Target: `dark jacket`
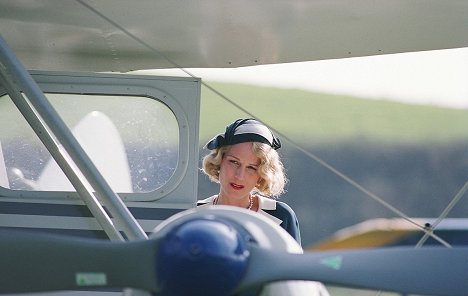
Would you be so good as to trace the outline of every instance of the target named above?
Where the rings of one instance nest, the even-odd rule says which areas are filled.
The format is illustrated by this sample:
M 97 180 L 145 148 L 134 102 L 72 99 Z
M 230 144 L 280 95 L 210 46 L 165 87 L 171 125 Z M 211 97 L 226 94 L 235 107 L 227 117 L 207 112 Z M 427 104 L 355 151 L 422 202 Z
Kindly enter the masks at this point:
M 289 233 L 300 245 L 301 241 L 300 230 L 299 225 L 297 217 L 295 213 L 286 203 L 274 200 L 270 198 L 257 195 L 259 200 L 259 208 L 258 213 L 259 213 L 271 219 L 279 225 Z M 211 197 L 198 201 L 196 205 L 212 204 L 216 196 L 211 196 Z

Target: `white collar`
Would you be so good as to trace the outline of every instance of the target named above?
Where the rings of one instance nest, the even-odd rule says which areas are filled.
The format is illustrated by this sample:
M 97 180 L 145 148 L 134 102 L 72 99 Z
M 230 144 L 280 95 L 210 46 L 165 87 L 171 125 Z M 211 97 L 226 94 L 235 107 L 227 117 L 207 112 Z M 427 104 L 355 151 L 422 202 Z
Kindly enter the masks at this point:
M 282 220 L 277 218 L 274 216 L 264 211 L 265 210 L 275 210 L 276 208 L 276 200 L 266 197 L 260 195 L 256 195 L 258 198 L 259 204 L 259 208 L 258 213 L 269 218 L 274 221 L 278 225 L 282 223 Z M 208 205 L 212 205 L 217 195 L 212 196 L 202 200 L 199 200 L 200 203 Z

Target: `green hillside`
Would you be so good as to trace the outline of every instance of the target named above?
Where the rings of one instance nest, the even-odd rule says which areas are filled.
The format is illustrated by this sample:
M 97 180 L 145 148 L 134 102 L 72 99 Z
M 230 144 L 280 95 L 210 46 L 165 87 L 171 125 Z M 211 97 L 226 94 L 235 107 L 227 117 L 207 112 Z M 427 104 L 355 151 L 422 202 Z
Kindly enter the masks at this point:
M 359 190 L 335 172 L 340 172 L 388 204 L 396 208 L 409 217 L 438 217 L 466 182 L 468 174 L 466 162 L 468 137 L 468 109 L 462 110 L 396 103 L 314 93 L 302 91 L 217 83 L 209 84 L 243 108 L 281 132 L 284 145 L 280 152 L 290 181 L 281 199 L 289 204 L 295 211 L 301 224 L 301 234 L 303 246 L 310 245 L 328 237 L 340 229 L 371 219 L 382 218 L 391 218 L 399 216 L 367 194 Z M 203 144 L 216 133 L 224 131 L 224 127 L 238 117 L 248 115 L 204 87 L 202 93 L 201 124 L 201 143 Z M 219 188 L 200 173 L 198 191 L 200 197 L 214 195 Z M 450 212 L 449 217 L 466 217 L 468 200 L 462 198 Z M 298 144 L 304 149 L 297 149 L 294 144 Z M 283 135 L 295 142 L 288 142 Z M 201 156 L 207 152 L 201 149 Z
M 466 138 L 468 122 L 468 110 L 405 104 L 387 101 L 369 100 L 345 96 L 323 94 L 297 90 L 260 87 L 246 85 L 206 82 L 212 87 L 241 107 L 298 143 L 306 144 L 320 142 L 332 142 L 356 138 L 397 143 L 425 142 L 430 143 L 437 143 Z M 248 115 L 234 106 L 206 87 L 202 87 L 201 127 L 200 136 L 202 144 L 215 133 L 219 132 L 234 119 Z

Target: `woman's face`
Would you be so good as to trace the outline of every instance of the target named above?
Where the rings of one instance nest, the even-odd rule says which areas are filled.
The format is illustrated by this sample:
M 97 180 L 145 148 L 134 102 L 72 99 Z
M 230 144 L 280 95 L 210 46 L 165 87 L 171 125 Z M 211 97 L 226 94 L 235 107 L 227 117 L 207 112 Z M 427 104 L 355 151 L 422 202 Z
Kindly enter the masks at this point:
M 222 160 L 220 167 L 219 179 L 220 183 L 220 194 L 227 198 L 234 199 L 242 199 L 249 195 L 251 191 L 256 185 L 260 177 L 257 171 L 261 161 L 252 151 L 252 142 L 246 142 L 233 145 L 227 150 Z

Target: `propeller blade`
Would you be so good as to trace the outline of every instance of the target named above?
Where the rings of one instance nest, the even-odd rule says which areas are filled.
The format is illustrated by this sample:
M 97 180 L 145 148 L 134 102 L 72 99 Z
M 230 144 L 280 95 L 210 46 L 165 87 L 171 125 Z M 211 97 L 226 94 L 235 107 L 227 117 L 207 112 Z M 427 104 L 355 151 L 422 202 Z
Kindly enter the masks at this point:
M 249 287 L 261 285 L 267 282 L 289 280 L 311 280 L 340 286 L 429 295 L 465 296 L 468 289 L 468 248 L 393 248 L 309 253 L 301 254 L 294 254 L 252 247 L 248 272 L 236 291 L 241 291 Z M 274 268 L 264 262 L 275 262 Z
M 4 230 L 0 230 L 0 293 L 13 293 L 61 290 L 82 290 L 94 288 L 133 288 L 168 295 L 232 295 L 247 289 L 275 281 L 304 280 L 318 281 L 341 286 L 416 294 L 451 296 L 465 295 L 468 290 L 468 248 L 391 248 L 294 254 L 281 250 L 260 248 L 247 232 L 228 220 L 207 216 L 188 220 L 176 224 L 164 235 L 146 240 L 126 242 L 114 242 Z M 274 269 L 265 262 L 274 262 Z M 208 277 L 212 281 L 202 281 Z
M 0 234 L 0 293 L 12 293 L 61 290 L 79 290 L 93 288 L 134 288 L 151 291 L 157 291 L 155 279 L 155 255 L 158 244 L 158 240 L 123 242 L 113 242 L 100 240 L 80 239 L 70 237 L 47 235 L 30 232 L 2 230 Z

